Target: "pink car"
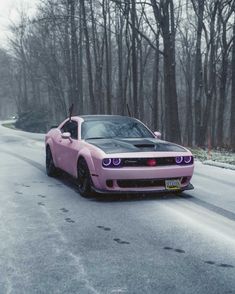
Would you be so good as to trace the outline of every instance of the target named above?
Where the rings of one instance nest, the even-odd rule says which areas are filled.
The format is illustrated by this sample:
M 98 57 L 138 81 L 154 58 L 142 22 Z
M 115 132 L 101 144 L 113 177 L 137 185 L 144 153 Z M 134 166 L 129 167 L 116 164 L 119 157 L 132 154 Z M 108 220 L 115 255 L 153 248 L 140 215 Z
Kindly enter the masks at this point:
M 156 132 L 151 132 L 143 123 L 136 119 L 129 117 L 113 115 L 86 115 L 84 116 L 75 116 L 67 119 L 56 128 L 51 129 L 47 134 L 45 139 L 46 147 L 46 168 L 48 176 L 55 176 L 58 170 L 62 170 L 77 179 L 78 187 L 80 194 L 84 196 L 88 196 L 93 192 L 103 193 L 158 192 L 177 192 L 194 188 L 190 182 L 194 168 L 194 160 L 190 151 L 183 147 L 175 144 L 160 140 L 160 133 Z

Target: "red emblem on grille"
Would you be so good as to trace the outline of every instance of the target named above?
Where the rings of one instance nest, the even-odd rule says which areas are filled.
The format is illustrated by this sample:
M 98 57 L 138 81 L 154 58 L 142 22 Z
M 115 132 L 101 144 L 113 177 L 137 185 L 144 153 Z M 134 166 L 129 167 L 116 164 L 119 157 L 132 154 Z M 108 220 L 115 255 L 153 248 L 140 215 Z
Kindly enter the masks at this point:
M 157 164 L 157 163 L 156 159 L 148 159 L 147 161 L 147 165 L 150 166 L 156 166 Z

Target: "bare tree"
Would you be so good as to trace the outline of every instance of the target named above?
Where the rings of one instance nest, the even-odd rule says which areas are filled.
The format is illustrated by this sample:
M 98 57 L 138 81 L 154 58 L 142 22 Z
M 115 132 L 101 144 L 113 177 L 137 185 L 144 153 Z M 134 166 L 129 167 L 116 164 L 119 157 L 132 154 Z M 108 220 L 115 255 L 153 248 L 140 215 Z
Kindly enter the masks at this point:
M 203 21 L 205 6 L 205 0 L 201 0 L 195 1 L 196 0 L 191 0 L 196 17 L 197 21 L 196 45 L 195 63 L 194 80 L 194 91 L 195 123 L 195 139 L 196 143 L 198 143 L 200 139 L 201 122 L 202 118 L 202 105 L 203 85 L 203 79 L 202 58 L 201 46 L 202 38 L 202 32 L 204 23 Z
M 231 115 L 230 124 L 231 132 L 230 130 L 231 140 L 231 145 L 233 152 L 235 149 L 235 6 L 233 3 L 233 14 L 234 18 L 233 27 L 233 32 L 232 55 L 232 81 L 231 100 Z
M 180 128 L 178 112 L 178 106 L 176 84 L 176 73 L 175 69 L 176 65 L 175 60 L 175 38 L 176 34 L 175 15 L 174 3 L 173 0 L 161 0 L 159 3 L 155 0 L 151 0 L 152 5 L 154 14 L 156 21 L 161 29 L 164 47 L 164 83 L 165 105 L 165 116 L 166 138 L 173 140 L 176 142 L 180 142 L 181 140 Z
M 38 13 L 32 20 L 23 15 L 20 24 L 13 29 L 13 36 L 11 44 L 15 85 L 15 93 L 19 113 L 27 109 L 31 104 L 45 106 L 49 104 L 53 120 L 58 120 L 65 117 L 70 103 L 75 104 L 75 113 L 114 113 L 127 114 L 127 103 L 130 109 L 131 114 L 148 123 L 150 127 L 162 130 L 164 138 L 189 145 L 197 145 L 204 146 L 209 138 L 215 146 L 234 145 L 234 111 L 235 83 L 234 64 L 235 54 L 233 21 L 234 15 L 234 0 L 182 0 L 178 1 L 168 0 L 111 0 L 42 0 L 38 8 Z M 225 131 L 231 116 L 229 130 Z M 231 133 L 231 143 L 227 137 Z M 228 106 L 231 102 L 231 114 Z

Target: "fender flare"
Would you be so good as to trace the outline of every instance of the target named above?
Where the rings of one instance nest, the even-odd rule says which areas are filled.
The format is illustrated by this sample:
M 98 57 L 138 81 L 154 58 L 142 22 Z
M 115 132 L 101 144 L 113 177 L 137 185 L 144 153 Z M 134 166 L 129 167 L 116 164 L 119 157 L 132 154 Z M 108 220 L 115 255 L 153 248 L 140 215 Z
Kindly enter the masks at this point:
M 89 150 L 86 148 L 82 148 L 79 152 L 77 157 L 76 172 L 76 178 L 77 176 L 77 167 L 79 159 L 82 157 L 84 158 L 88 166 L 90 173 L 94 173 L 96 170 L 92 157 L 90 150 Z
M 50 138 L 48 138 L 45 143 L 46 150 L 48 147 L 50 148 L 53 160 L 55 166 L 57 167 L 56 157 L 55 157 L 53 153 L 54 149 L 53 147 L 54 143 L 53 145 L 53 140 Z

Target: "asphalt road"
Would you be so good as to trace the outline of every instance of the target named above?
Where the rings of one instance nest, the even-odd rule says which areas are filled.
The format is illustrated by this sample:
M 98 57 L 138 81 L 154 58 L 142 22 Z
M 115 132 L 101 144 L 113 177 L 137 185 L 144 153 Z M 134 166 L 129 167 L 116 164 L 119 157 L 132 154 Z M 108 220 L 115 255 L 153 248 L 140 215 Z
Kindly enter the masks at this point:
M 50 178 L 45 175 L 43 136 L 0 128 L 0 294 L 43 293 L 47 294 L 60 293 L 99 293 L 103 294 L 128 293 L 134 294 L 143 293 L 168 293 L 172 294 L 211 293 L 216 294 L 235 293 L 235 171 L 207 166 L 197 163 L 193 180 L 195 190 L 176 196 L 172 195 L 144 197 L 140 196 L 106 197 L 95 199 L 84 199 L 78 194 L 75 184 L 68 177 L 56 179 Z

